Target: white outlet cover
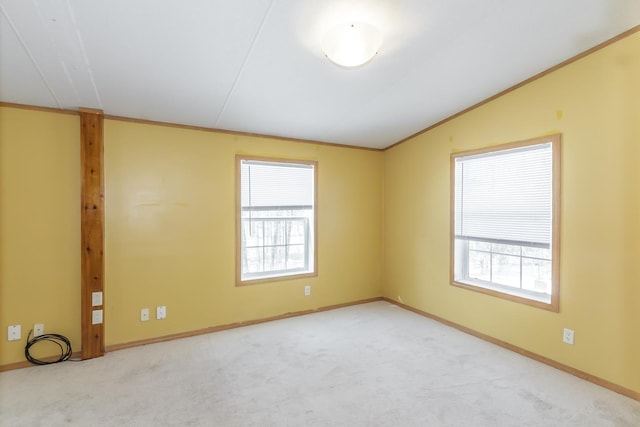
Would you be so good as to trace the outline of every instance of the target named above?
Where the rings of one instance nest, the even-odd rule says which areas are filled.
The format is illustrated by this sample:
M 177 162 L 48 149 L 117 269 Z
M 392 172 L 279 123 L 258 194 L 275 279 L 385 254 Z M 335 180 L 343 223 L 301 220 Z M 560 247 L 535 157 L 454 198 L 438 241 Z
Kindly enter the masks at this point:
M 9 326 L 8 327 L 8 341 L 13 341 L 20 340 L 21 336 L 21 325 L 11 325 Z
M 574 331 L 570 329 L 564 327 L 563 332 L 563 342 L 567 344 L 573 345 L 574 343 Z
M 92 313 L 92 323 L 93 325 L 98 324 L 102 324 L 103 322 L 103 310 L 93 310 Z
M 36 337 L 40 336 L 44 334 L 44 324 L 35 324 L 34 326 L 33 333 L 34 337 Z
M 156 316 L 157 320 L 165 319 L 166 317 L 166 306 L 158 306 L 156 312 Z
M 141 321 L 148 321 L 149 319 L 149 310 L 148 308 L 144 308 L 142 309 L 141 310 Z

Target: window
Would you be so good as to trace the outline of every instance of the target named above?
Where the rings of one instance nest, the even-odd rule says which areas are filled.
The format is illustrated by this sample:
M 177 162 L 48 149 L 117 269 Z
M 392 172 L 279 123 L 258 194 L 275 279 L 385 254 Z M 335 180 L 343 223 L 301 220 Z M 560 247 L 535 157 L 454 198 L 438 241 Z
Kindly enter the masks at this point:
M 316 275 L 316 181 L 317 163 L 308 161 L 296 161 L 254 158 L 238 156 L 237 160 L 239 193 L 238 197 L 237 256 L 237 283 L 241 284 L 278 278 Z
M 548 137 L 508 144 L 491 148 L 452 154 L 452 240 L 451 269 L 453 285 L 556 311 L 558 310 L 559 262 L 559 164 L 560 134 Z

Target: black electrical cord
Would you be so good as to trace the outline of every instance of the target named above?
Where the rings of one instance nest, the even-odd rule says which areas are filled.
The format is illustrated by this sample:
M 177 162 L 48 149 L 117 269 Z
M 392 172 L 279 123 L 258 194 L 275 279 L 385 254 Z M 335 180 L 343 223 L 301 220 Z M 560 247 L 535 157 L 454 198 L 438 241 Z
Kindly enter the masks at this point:
M 25 357 L 30 362 L 37 365 L 45 365 L 57 363 L 65 361 L 71 357 L 72 351 L 70 340 L 65 336 L 58 334 L 44 334 L 30 339 L 32 331 L 30 329 L 27 339 L 27 343 L 25 347 Z M 30 355 L 30 348 L 34 345 L 43 341 L 49 341 L 59 346 L 61 354 L 58 359 L 50 361 L 41 360 Z

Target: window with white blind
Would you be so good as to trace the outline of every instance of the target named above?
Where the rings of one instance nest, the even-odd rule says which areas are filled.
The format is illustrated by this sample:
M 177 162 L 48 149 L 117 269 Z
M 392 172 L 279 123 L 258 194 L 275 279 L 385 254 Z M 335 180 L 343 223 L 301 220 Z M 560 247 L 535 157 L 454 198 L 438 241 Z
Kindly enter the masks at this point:
M 558 307 L 559 249 L 559 157 L 560 134 L 548 137 L 508 144 L 492 148 L 452 154 L 452 284 L 556 311 Z
M 238 223 L 237 232 L 238 238 L 237 269 L 238 283 L 278 278 L 315 275 L 316 233 L 316 162 L 262 159 L 237 156 L 239 194 L 238 199 Z

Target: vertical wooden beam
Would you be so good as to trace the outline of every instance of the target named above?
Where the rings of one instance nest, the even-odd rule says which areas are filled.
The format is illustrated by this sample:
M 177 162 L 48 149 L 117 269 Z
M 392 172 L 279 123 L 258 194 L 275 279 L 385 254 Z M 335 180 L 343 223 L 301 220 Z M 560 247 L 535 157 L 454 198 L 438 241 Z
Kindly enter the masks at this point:
M 103 112 L 99 110 L 80 108 L 81 132 L 81 167 L 82 171 L 81 204 L 81 335 L 81 358 L 86 359 L 103 356 L 104 352 L 104 299 L 97 304 L 93 297 L 94 293 L 99 293 L 102 297 L 104 289 L 104 216 L 103 155 Z M 94 319 L 94 314 L 103 319 Z

